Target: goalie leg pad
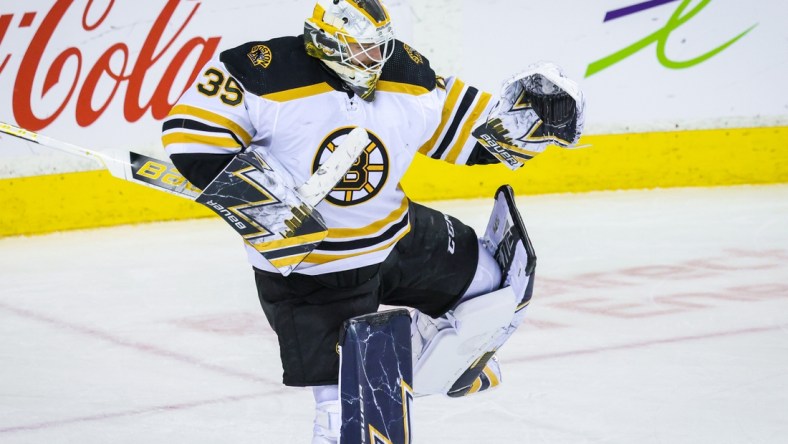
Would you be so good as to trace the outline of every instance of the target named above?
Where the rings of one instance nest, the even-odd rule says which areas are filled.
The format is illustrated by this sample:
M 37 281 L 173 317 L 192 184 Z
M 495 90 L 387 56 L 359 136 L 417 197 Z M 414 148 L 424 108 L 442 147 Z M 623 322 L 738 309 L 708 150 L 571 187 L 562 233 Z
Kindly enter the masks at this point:
M 530 301 L 532 291 L 533 279 L 537 258 L 521 216 L 516 206 L 513 190 L 509 185 L 504 185 L 497 190 L 492 213 L 483 237 L 483 243 L 485 247 L 494 257 L 502 271 L 501 287 L 511 286 L 518 297 L 518 311 L 527 306 Z
M 434 319 L 417 312 L 414 318 L 414 349 L 420 351 L 414 358 L 414 368 L 415 388 L 420 395 L 442 393 L 451 396 L 461 396 L 479 391 L 484 384 L 484 373 L 492 386 L 493 379 L 500 383 L 500 370 L 496 371 L 498 362 L 491 361 L 497 350 L 514 332 L 521 323 L 532 295 L 536 256 L 515 203 L 512 188 L 503 185 L 498 191 L 490 220 L 482 240 L 484 247 L 495 259 L 502 272 L 500 277 L 499 290 L 471 298 L 462 300 L 457 307 L 440 318 Z
M 460 299 L 462 301 L 480 295 L 488 293 L 500 288 L 500 284 L 502 281 L 502 273 L 501 269 L 493 255 L 485 248 L 483 240 L 479 239 L 478 242 L 479 248 L 477 264 L 473 279 Z
M 397 309 L 355 317 L 346 321 L 340 339 L 340 393 L 342 420 L 339 444 L 385 443 L 400 444 L 411 442 L 410 412 L 413 396 L 413 381 L 410 334 L 411 319 L 408 310 Z
M 429 341 L 414 366 L 414 388 L 419 395 L 438 394 L 446 394 L 460 377 L 475 363 L 487 350 L 491 350 L 508 328 L 517 305 L 517 298 L 510 287 L 502 289 L 464 301 L 441 319 L 435 327 L 438 331 Z M 474 378 L 482 371 L 489 357 L 477 369 Z M 427 316 L 420 313 L 417 316 Z M 429 324 L 428 320 L 422 324 Z

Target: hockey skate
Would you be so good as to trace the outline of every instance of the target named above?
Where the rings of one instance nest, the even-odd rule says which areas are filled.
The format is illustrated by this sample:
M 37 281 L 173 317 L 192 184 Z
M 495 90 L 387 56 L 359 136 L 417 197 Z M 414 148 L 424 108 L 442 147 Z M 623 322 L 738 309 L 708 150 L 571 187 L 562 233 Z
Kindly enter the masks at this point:
M 339 439 L 341 420 L 340 402 L 337 400 L 330 400 L 317 403 L 314 423 L 312 444 L 337 444 Z

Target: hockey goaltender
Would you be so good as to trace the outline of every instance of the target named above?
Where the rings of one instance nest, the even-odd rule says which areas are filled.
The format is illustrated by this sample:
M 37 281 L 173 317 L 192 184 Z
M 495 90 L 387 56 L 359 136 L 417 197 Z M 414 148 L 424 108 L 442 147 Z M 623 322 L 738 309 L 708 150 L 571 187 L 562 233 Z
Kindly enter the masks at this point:
M 521 323 L 532 293 L 536 258 L 508 186 L 500 187 L 488 228 L 481 238 L 460 220 L 409 200 L 399 183 L 417 153 L 461 166 L 502 163 L 514 170 L 552 144 L 568 148 L 578 141 L 584 122 L 584 98 L 576 83 L 566 78 L 555 64 L 537 64 L 505 82 L 497 98 L 454 77 L 436 75 L 425 56 L 395 37 L 389 14 L 379 0 L 318 0 L 301 35 L 251 42 L 224 51 L 203 68 L 202 74 L 180 99 L 163 124 L 163 143 L 175 167 L 203 193 L 197 200 L 224 214 L 243 238 L 265 316 L 278 337 L 285 386 L 312 386 L 316 403 L 313 443 L 410 443 L 409 411 L 414 396 L 436 394 L 465 397 L 499 385 L 502 377 L 495 353 Z M 377 313 L 380 304 L 412 308 Z M 327 173 L 332 182 L 319 182 Z

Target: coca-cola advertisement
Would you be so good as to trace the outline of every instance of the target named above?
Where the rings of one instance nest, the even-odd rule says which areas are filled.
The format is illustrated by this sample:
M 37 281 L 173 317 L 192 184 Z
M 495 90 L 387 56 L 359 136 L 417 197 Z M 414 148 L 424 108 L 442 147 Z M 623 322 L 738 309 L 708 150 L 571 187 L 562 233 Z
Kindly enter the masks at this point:
M 125 0 L 28 0 L 23 2 L 3 2 L 0 6 L 0 121 L 99 151 L 125 148 L 143 152 L 155 152 L 160 149 L 160 122 L 207 62 L 221 51 L 252 40 L 263 40 L 283 35 L 296 35 L 302 32 L 304 19 L 311 14 L 314 3 L 310 1 L 192 0 L 151 0 L 140 2 Z M 31 144 L 2 137 L 0 178 L 71 171 L 97 168 L 89 161 L 56 153 Z
M 590 105 L 585 134 L 647 133 L 661 131 L 784 126 L 788 120 L 785 89 L 786 51 L 774 51 L 786 39 L 785 28 L 778 18 L 785 17 L 786 3 L 775 0 L 760 1 L 757 8 L 742 8 L 740 2 L 718 1 L 579 2 L 572 0 L 545 2 L 498 0 L 489 8 L 477 2 L 386 0 L 396 36 L 420 51 L 440 76 L 455 76 L 495 95 L 506 78 L 541 60 L 554 61 L 581 84 Z M 206 62 L 223 50 L 248 42 L 302 33 L 304 20 L 313 13 L 314 0 L 27 0 L 0 2 L 0 121 L 99 151 L 129 149 L 161 158 L 160 122 Z M 96 169 L 95 163 L 0 136 L 0 178 Z

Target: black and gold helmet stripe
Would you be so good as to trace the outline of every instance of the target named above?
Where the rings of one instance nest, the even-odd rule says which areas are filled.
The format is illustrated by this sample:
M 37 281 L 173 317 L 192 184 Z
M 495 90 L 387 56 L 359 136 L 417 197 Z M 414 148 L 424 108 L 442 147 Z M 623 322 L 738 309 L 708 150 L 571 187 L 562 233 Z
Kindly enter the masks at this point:
M 378 26 L 384 26 L 390 22 L 390 18 L 381 3 L 377 0 L 348 0 L 348 3 L 364 15 Z

